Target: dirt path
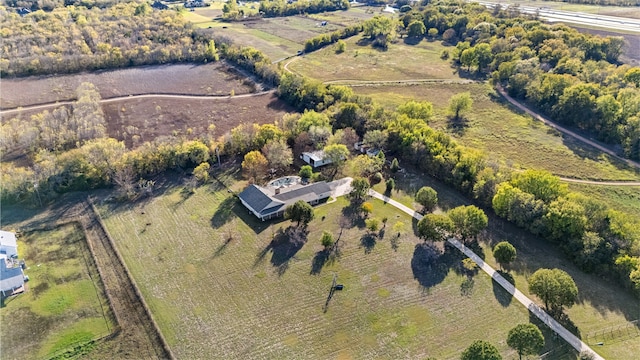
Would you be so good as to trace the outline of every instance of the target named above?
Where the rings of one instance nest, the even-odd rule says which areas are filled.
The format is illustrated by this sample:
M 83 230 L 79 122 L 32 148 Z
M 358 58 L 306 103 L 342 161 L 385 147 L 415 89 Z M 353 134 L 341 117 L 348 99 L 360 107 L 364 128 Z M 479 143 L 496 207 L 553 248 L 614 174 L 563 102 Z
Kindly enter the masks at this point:
M 471 259 L 486 273 L 517 300 L 524 305 L 527 309 L 567 342 L 570 345 L 580 353 L 585 352 L 591 354 L 594 360 L 605 360 L 586 344 L 559 323 L 514 286 L 510 283 L 499 273 L 484 261 L 476 254 L 461 243 L 456 239 L 450 238 L 446 241 L 457 248 Z M 423 216 L 412 209 L 373 190 L 369 190 L 369 195 L 395 207 L 416 219 L 421 220 Z
M 513 105 L 536 119 L 553 128 L 582 142 L 591 146 L 626 163 L 631 166 L 636 168 L 640 168 L 640 163 L 632 160 L 621 157 L 617 153 L 610 149 L 561 126 L 537 113 L 531 110 L 508 95 L 504 89 L 499 84 L 497 87 L 498 92 L 508 101 Z
M 178 94 L 142 94 L 122 96 L 99 100 L 101 104 L 128 100 L 150 98 L 148 99 L 159 98 L 179 99 L 194 100 L 223 100 L 239 98 L 246 98 L 265 95 L 274 93 L 276 90 L 270 90 L 253 93 L 237 95 L 200 95 Z M 71 105 L 76 101 L 61 101 L 59 102 L 55 102 L 42 104 L 38 104 L 10 109 L 0 111 L 0 115 L 4 115 L 18 112 L 43 109 L 65 105 Z
M 112 341 L 117 342 L 117 347 L 123 353 L 113 354 L 114 357 L 155 359 L 169 359 L 173 357 L 161 337 L 158 330 L 154 327 L 154 323 L 141 298 L 137 293 L 124 265 L 114 249 L 100 220 L 89 202 L 84 202 L 80 205 L 83 209 L 80 219 L 86 234 L 87 241 L 95 260 L 114 314 L 121 331 Z
M 585 180 L 569 178 L 559 177 L 560 180 L 565 182 L 585 184 L 593 185 L 616 186 L 640 186 L 640 182 L 636 181 L 607 181 Z

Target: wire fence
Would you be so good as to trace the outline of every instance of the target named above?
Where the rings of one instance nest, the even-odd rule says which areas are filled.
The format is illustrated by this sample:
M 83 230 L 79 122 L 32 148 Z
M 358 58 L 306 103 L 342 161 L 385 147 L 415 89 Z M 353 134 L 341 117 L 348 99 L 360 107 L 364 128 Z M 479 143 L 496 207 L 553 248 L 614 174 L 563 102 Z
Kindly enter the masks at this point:
M 621 341 L 640 336 L 640 320 L 634 320 L 625 324 L 606 328 L 592 332 L 586 335 L 584 339 L 585 342 L 590 345 L 603 345 L 607 342 L 611 343 L 612 342 Z

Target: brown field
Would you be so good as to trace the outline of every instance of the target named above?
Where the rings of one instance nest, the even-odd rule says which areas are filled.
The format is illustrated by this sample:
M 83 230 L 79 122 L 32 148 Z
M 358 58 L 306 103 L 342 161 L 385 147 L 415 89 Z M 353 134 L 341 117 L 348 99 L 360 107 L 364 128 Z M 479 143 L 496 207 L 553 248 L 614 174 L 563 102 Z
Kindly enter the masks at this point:
M 159 93 L 211 95 L 227 95 L 232 90 L 239 95 L 255 91 L 253 83 L 233 68 L 221 63 L 200 65 L 196 64 L 184 64 L 138 67 L 134 68 L 69 75 L 3 79 L 0 89 L 0 108 L 5 109 L 37 104 L 76 99 L 75 89 L 83 82 L 93 83 L 99 90 L 103 98 L 150 93 Z
M 128 146 L 135 145 L 131 139 L 132 135 L 139 135 L 141 141 L 148 141 L 163 135 L 183 135 L 196 137 L 206 132 L 209 124 L 216 124 L 215 135 L 221 135 L 242 123 L 264 124 L 273 122 L 292 110 L 277 98 L 274 93 L 243 98 L 190 100 L 192 99 L 143 99 L 127 100 L 120 102 L 104 104 L 103 107 L 108 125 L 108 136 L 121 140 L 125 140 Z

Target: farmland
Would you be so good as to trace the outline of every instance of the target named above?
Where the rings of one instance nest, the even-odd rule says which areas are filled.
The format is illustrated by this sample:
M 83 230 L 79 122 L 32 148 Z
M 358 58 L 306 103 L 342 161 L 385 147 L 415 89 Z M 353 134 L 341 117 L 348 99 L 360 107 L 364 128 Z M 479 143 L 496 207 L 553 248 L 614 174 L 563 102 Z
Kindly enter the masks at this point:
M 54 228 L 29 231 L 19 240 L 19 250 L 25 260 L 28 267 L 25 272 L 33 280 L 27 283 L 27 291 L 15 298 L 8 299 L 0 314 L 2 345 L 2 358 L 45 358 L 62 353 L 66 349 L 80 346 L 80 351 L 88 351 L 94 346 L 93 341 L 110 334 L 114 327 L 114 323 L 101 281 L 87 245 L 83 231 L 78 223 L 67 223 Z

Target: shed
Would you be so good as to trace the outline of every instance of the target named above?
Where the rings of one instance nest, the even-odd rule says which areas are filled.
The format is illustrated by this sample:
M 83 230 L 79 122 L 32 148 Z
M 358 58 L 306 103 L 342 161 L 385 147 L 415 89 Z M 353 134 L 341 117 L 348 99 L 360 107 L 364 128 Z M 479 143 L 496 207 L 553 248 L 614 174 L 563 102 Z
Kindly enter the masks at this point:
M 0 230 L 0 254 L 4 254 L 8 257 L 17 256 L 17 245 L 15 233 L 11 232 L 5 231 Z

